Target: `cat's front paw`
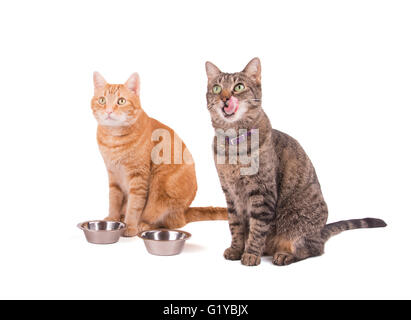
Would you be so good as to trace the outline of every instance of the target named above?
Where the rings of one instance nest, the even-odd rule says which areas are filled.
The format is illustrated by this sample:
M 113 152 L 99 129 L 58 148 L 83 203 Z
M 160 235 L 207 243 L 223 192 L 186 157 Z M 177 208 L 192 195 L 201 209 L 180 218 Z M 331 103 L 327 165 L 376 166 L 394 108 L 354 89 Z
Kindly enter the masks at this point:
M 123 236 L 126 237 L 133 237 L 137 235 L 138 233 L 138 228 L 136 227 L 131 226 L 127 226 L 126 230 L 124 232 Z
M 226 249 L 224 253 L 224 258 L 228 260 L 240 260 L 243 252 L 241 250 L 232 248 L 233 247 L 230 247 Z
M 138 223 L 137 232 L 140 233 L 154 228 L 150 226 L 150 225 L 143 222 Z
M 261 261 L 261 257 L 253 254 L 248 253 L 244 253 L 241 258 L 241 262 L 243 265 L 250 266 L 255 266 L 259 265 Z
M 105 218 L 104 217 L 104 221 L 113 221 L 117 222 L 121 220 L 120 219 L 115 217 L 109 216 Z

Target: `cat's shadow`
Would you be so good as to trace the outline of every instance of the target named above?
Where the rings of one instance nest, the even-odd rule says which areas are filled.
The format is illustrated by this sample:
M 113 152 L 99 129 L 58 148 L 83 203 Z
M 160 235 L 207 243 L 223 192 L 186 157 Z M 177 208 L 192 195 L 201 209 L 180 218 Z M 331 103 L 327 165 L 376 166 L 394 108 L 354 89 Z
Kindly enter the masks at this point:
M 205 251 L 205 247 L 197 244 L 190 243 L 186 243 L 183 250 L 187 253 L 195 253 Z
M 126 237 L 122 236 L 119 241 L 120 242 L 128 243 L 135 242 L 141 240 L 142 243 L 142 240 L 136 236 L 134 237 Z
M 189 243 L 185 243 L 185 245 L 183 251 L 183 252 L 188 253 L 196 253 L 205 251 L 206 249 L 205 247 L 197 244 Z M 135 242 L 137 238 L 138 240 L 142 240 L 137 237 L 120 237 L 122 238 L 119 240 L 124 243 L 128 243 Z

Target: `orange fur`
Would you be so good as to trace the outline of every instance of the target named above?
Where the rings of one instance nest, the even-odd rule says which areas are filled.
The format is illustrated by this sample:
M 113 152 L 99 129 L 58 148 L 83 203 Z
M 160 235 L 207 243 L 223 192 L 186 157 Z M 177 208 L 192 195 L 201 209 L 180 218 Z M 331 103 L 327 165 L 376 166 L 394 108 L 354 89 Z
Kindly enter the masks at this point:
M 227 219 L 227 212 L 225 208 L 188 208 L 195 196 L 197 189 L 196 177 L 194 163 L 174 164 L 174 131 L 158 121 L 147 116 L 141 107 L 139 97 L 139 80 L 137 74 L 133 74 L 125 84 L 119 85 L 108 84 L 99 73 L 94 73 L 95 92 L 91 102 L 93 113 L 99 123 L 97 133 L 97 141 L 108 172 L 110 193 L 109 191 L 110 202 L 108 220 L 124 220 L 127 225 L 125 236 L 135 236 L 138 232 L 153 228 L 163 227 L 172 229 L 183 227 L 187 222 L 206 220 Z M 171 164 L 156 164 L 152 162 L 151 153 L 156 142 L 152 140 L 152 132 L 157 129 L 166 129 L 171 135 L 171 150 L 172 160 Z M 182 143 L 182 150 L 187 156 L 191 156 L 184 143 Z M 120 105 L 120 99 L 124 98 L 126 102 Z
M 298 239 L 288 239 L 281 235 L 277 235 L 272 237 L 268 237 L 266 241 L 265 252 L 266 255 L 273 255 L 276 253 L 282 253 L 295 254 L 296 252 L 296 246 L 300 240 Z

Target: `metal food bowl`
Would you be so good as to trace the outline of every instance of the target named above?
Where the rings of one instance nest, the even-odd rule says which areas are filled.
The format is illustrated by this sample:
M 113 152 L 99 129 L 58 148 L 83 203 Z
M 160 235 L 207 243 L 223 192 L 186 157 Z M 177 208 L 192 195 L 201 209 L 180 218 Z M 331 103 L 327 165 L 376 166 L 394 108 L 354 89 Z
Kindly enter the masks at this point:
M 119 238 L 124 232 L 126 227 L 125 223 L 112 221 L 94 220 L 96 221 L 88 221 L 81 223 L 77 225 L 80 229 L 84 231 L 85 236 L 88 242 L 95 244 L 110 244 L 118 242 Z
M 158 229 L 156 230 L 150 230 L 141 232 L 138 236 L 143 239 L 148 252 L 153 255 L 166 256 L 176 255 L 182 252 L 186 240 L 190 238 L 191 234 L 187 232 L 178 230 Z

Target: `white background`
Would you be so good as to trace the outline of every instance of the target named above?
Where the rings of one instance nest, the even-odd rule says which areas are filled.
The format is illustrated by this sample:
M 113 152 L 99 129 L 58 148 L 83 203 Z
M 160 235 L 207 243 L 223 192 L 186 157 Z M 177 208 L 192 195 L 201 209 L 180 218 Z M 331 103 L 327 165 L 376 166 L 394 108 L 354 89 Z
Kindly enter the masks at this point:
M 1 50 L 0 55 L 0 135 L 1 139 L 0 178 L 0 298 L 47 298 L 206 299 L 367 298 L 411 298 L 409 231 L 410 225 L 410 172 L 411 44 L 410 1 L 238 1 L 9 1 L 0 3 Z M 182 255 L 171 257 L 150 256 L 139 238 L 123 239 L 115 245 L 101 246 L 88 244 L 76 226 L 77 222 L 107 216 L 108 192 L 106 172 L 95 141 L 96 123 L 91 113 L 90 102 L 93 93 L 92 72 L 98 69 L 110 83 L 122 83 L 135 71 L 140 72 L 142 105 L 147 113 L 175 129 L 187 144 L 195 159 L 199 188 L 193 206 L 225 205 L 211 153 L 212 129 L 206 105 L 206 78 L 204 64 L 208 59 L 227 72 L 240 71 L 254 55 L 262 60 L 263 106 L 275 128 L 286 132 L 300 141 L 315 165 L 329 209 L 329 221 L 370 216 L 384 218 L 389 226 L 383 229 L 349 231 L 327 242 L 325 255 L 286 267 L 275 267 L 267 257 L 257 268 L 223 260 L 222 253 L 231 241 L 227 221 L 188 224 L 184 229 L 194 234 Z

